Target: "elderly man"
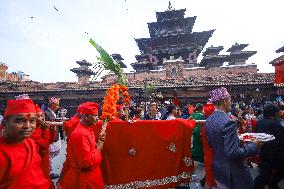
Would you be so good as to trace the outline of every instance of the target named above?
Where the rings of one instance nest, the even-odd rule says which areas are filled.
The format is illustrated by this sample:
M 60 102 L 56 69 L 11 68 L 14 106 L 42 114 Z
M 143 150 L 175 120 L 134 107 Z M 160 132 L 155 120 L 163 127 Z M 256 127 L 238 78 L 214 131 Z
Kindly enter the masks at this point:
M 49 145 L 50 157 L 50 177 L 53 179 L 55 179 L 59 177 L 59 175 L 55 173 L 54 167 L 55 161 L 54 163 L 54 159 L 58 154 L 59 156 L 61 146 L 61 142 L 59 139 L 59 133 L 57 128 L 56 133 L 56 137 L 53 143 Z M 57 116 L 55 112 L 58 110 L 59 106 L 60 98 L 51 97 L 49 100 L 48 107 L 48 108 L 45 112 L 45 117 L 46 121 L 56 121 Z
M 213 172 L 217 185 L 219 189 L 253 189 L 253 181 L 248 168 L 244 163 L 244 158 L 250 156 L 257 154 L 261 143 L 257 141 L 254 143 L 249 143 L 245 146 L 241 147 L 237 132 L 236 122 L 231 121 L 227 114 L 231 109 L 231 99 L 229 94 L 226 89 L 227 88 L 222 87 L 214 90 L 210 92 L 211 101 L 215 106 L 215 110 L 212 115 L 207 118 L 205 126 L 205 131 L 208 142 L 211 147 L 213 151 L 213 157 L 212 168 Z
M 152 101 L 149 106 L 149 112 L 147 115 L 146 113 L 145 120 L 159 120 L 161 119 L 161 115 L 159 111 L 158 113 L 158 109 L 157 104 L 155 101 Z
M 95 135 L 92 128 L 99 119 L 98 116 L 98 112 L 99 104 L 92 102 L 86 102 L 81 108 L 81 120 L 79 124 L 72 133 L 69 139 L 67 148 L 69 156 L 69 165 L 68 169 L 59 184 L 63 189 L 99 189 L 103 189 L 104 187 L 103 181 L 100 168 L 100 164 L 102 157 L 100 151 L 97 147 Z
M 30 99 L 19 99 L 17 100 L 8 100 L 7 107 L 5 111 L 3 122 L 4 132 L 3 136 L 0 136 L 0 188 L 19 189 L 28 189 L 35 188 L 48 189 L 49 185 L 48 181 L 45 177 L 41 169 L 41 161 L 35 141 L 29 137 L 31 136 L 33 132 L 36 127 L 36 123 L 37 117 L 34 102 Z

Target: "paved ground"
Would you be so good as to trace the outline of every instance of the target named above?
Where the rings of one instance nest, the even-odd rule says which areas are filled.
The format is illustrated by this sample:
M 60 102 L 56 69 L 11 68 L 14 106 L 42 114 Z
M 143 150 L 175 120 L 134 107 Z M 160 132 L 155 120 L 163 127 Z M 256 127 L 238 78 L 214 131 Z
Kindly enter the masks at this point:
M 195 163 L 195 167 L 196 169 L 195 173 L 197 180 L 196 182 L 192 182 L 190 185 L 190 188 L 193 189 L 200 189 L 202 188 L 200 184 L 199 185 L 199 180 L 203 178 L 205 174 L 204 171 L 204 166 L 203 164 Z M 66 146 L 66 142 L 64 141 L 62 141 L 62 146 L 61 151 L 59 156 L 57 156 L 55 161 L 56 163 L 55 165 L 56 169 L 56 173 L 59 174 L 60 174 L 64 160 L 65 160 Z M 254 167 L 255 168 L 250 169 L 251 173 L 253 177 L 254 179 L 258 173 L 258 170 L 255 164 Z M 280 189 L 284 189 L 284 179 L 283 179 L 280 184 Z M 57 181 L 55 180 L 54 180 L 55 182 Z

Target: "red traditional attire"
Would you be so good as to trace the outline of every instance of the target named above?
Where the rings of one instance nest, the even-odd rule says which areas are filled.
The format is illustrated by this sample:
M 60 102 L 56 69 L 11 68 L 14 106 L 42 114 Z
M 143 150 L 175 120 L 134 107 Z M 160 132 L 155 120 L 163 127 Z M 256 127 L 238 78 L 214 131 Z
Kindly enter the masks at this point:
M 74 116 L 68 121 L 64 122 L 63 128 L 67 137 L 67 144 L 68 142 L 68 141 L 72 133 L 75 129 L 78 124 L 79 124 L 80 120 L 79 116 L 76 115 Z M 68 145 L 66 151 L 67 151 L 66 156 L 66 160 L 64 161 L 61 173 L 61 175 L 60 179 L 63 178 L 70 166 L 69 163 L 70 165 L 70 156 L 68 152 Z
M 205 134 L 205 129 L 204 124 L 201 129 L 202 143 L 203 143 L 204 155 L 205 170 L 206 176 L 206 184 L 213 187 L 214 186 L 216 187 L 215 179 L 212 170 L 212 166 L 213 152 L 209 144 Z
M 55 138 L 56 138 L 56 134 L 55 132 L 48 129 L 42 129 L 40 125 L 37 124 L 37 128 L 36 128 L 31 136 L 32 140 L 33 138 L 35 142 L 38 146 L 39 148 L 39 154 L 41 158 L 41 167 L 44 174 L 50 184 L 50 188 L 54 188 L 54 186 L 49 174 L 50 174 L 49 152 L 49 145 L 54 142 Z M 40 109 L 38 105 L 36 105 L 36 112 L 39 113 L 43 113 L 41 109 Z
M 193 114 L 194 110 L 195 109 L 193 105 L 191 105 L 188 107 L 188 111 L 190 115 Z
M 17 144 L 7 144 L 5 138 L 1 136 L 0 141 L 0 188 L 19 189 L 38 189 L 36 188 L 45 189 L 49 189 L 49 184 L 42 171 L 40 166 L 41 160 L 37 150 L 38 150 L 34 140 L 30 139 L 26 139 L 22 142 Z
M 49 152 L 49 145 L 54 142 L 56 135 L 56 133 L 48 129 L 44 130 L 38 126 L 34 131 L 31 137 L 39 147 L 39 154 L 41 158 L 41 167 L 43 172 L 45 176 L 48 180 L 50 184 L 50 188 L 54 188 L 54 186 L 49 174 L 50 174 Z
M 41 159 L 38 153 L 38 148 L 33 139 L 27 138 L 14 144 L 8 143 L 6 138 L 3 135 L 0 139 L 0 188 L 19 189 L 37 189 L 35 188 L 47 189 L 49 188 L 49 184 L 43 173 L 40 165 L 41 163 Z M 28 98 L 22 99 L 19 98 L 15 100 L 7 100 L 7 107 L 4 114 L 4 117 L 12 116 L 16 114 L 23 113 L 29 114 L 32 113 L 36 113 L 35 105 L 32 100 Z
M 80 120 L 79 116 L 75 115 L 68 121 L 65 121 L 63 125 L 63 128 L 67 137 L 68 138 L 69 138 L 71 134 L 79 123 L 80 121 Z
M 204 152 L 204 159 L 205 169 L 206 179 L 205 183 L 210 186 L 212 187 L 216 187 L 215 179 L 212 170 L 212 166 L 213 152 L 210 146 L 206 137 L 204 123 L 201 129 L 201 130 L 201 132 L 202 140 Z M 203 108 L 204 114 L 207 118 L 208 117 L 214 112 L 215 108 L 213 104 L 205 104 Z
M 102 159 L 101 153 L 97 148 L 95 135 L 93 129 L 80 123 L 75 129 L 72 133 L 68 141 L 67 152 L 69 158 L 68 162 L 69 166 L 59 185 L 61 187 L 64 189 L 87 189 L 103 189 L 104 187 L 103 181 L 100 168 L 100 163 Z M 91 102 L 86 102 L 80 110 L 82 114 L 89 115 L 98 115 L 98 104 Z
M 100 164 L 102 157 L 100 151 L 97 149 L 95 136 L 92 128 L 79 124 L 72 133 L 70 138 L 68 142 L 68 152 L 70 160 L 70 166 L 65 175 L 63 176 L 61 184 L 60 184 L 63 189 L 84 189 L 88 188 L 93 189 L 103 189 L 104 187 L 103 181 L 100 168 Z

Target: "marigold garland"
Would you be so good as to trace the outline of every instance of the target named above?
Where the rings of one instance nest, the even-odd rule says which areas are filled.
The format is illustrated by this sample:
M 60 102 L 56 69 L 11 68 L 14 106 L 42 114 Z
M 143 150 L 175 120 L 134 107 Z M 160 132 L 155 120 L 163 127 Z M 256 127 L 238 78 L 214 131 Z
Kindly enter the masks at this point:
M 116 116 L 116 108 L 117 102 L 119 99 L 119 94 L 122 93 L 123 101 L 122 99 L 124 106 L 128 107 L 130 104 L 130 99 L 131 99 L 127 90 L 128 90 L 128 87 L 122 85 L 114 84 L 108 89 L 104 98 L 104 103 L 102 109 L 102 114 L 101 118 L 102 120 L 107 121 L 113 120 Z

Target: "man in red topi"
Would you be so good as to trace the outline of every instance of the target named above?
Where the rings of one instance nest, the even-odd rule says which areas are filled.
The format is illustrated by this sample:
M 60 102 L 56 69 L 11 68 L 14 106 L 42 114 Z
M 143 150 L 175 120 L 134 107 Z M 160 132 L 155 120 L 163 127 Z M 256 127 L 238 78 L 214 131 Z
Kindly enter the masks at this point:
M 103 189 L 104 187 L 103 181 L 100 168 L 100 163 L 102 159 L 101 153 L 97 147 L 95 135 L 92 128 L 99 119 L 98 115 L 98 111 L 99 105 L 93 102 L 86 102 L 81 108 L 81 120 L 79 124 L 72 133 L 68 141 L 68 146 L 67 148 L 70 160 L 70 165 L 64 176 L 59 184 L 59 188 L 68 189 L 87 189 Z
M 30 99 L 21 99 L 17 100 L 8 100 L 3 122 L 4 132 L 3 136 L 0 137 L 0 188 L 19 189 L 28 189 L 35 188 L 48 189 L 49 185 L 48 181 L 45 177 L 41 169 L 41 160 L 38 151 L 37 146 L 33 139 L 29 138 L 33 132 L 36 127 L 36 123 L 37 117 L 34 102 Z
M 80 112 L 82 105 L 83 107 L 84 103 L 80 105 L 79 105 L 76 111 L 76 114 L 69 120 L 64 122 L 63 127 L 64 130 L 67 137 L 67 144 L 68 144 L 69 139 L 72 133 L 79 123 L 80 123 L 81 111 Z M 68 145 L 67 145 L 66 154 L 66 158 L 63 164 L 63 165 L 60 176 L 57 182 L 58 183 L 60 183 L 62 178 L 63 178 L 66 173 L 67 170 L 69 169 L 70 159 L 68 152 Z

